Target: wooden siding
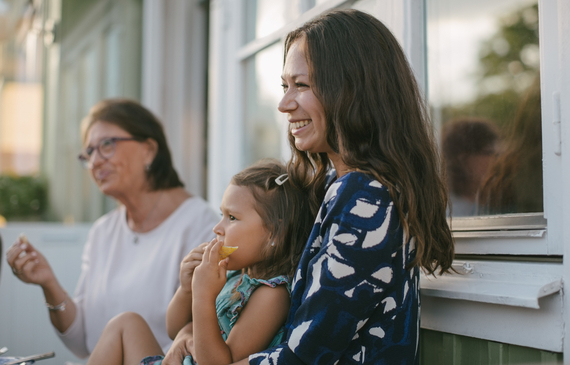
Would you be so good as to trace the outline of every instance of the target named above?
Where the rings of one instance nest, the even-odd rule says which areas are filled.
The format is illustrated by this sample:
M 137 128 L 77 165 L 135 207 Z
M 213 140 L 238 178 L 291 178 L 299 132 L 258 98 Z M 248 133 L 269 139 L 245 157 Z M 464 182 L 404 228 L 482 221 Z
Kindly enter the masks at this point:
M 421 331 L 420 350 L 420 364 L 425 365 L 503 365 L 526 364 L 563 364 L 563 358 L 562 354 L 524 347 L 500 343 L 463 336 L 422 329 Z

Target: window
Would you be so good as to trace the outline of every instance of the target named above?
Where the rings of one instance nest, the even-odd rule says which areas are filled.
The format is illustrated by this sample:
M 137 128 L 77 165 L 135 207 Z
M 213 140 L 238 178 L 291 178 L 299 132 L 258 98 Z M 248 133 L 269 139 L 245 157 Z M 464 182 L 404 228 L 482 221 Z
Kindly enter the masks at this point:
M 457 253 L 533 254 L 540 255 L 558 254 L 557 243 L 546 239 L 545 189 L 549 182 L 543 178 L 547 166 L 543 164 L 543 141 L 550 138 L 543 121 L 543 95 L 549 95 L 542 87 L 551 74 L 540 74 L 541 58 L 540 32 L 548 29 L 540 25 L 538 0 L 506 0 L 478 2 L 439 0 L 427 0 L 426 8 L 428 84 L 427 93 L 434 126 L 439 137 L 442 154 L 446 162 L 448 187 L 450 192 L 450 206 L 448 210 L 457 243 Z
M 452 215 L 456 217 L 512 213 L 530 213 L 543 211 L 541 107 L 540 79 L 539 75 L 540 57 L 538 39 L 538 1 L 520 0 L 506 0 L 478 2 L 439 0 L 429 0 L 428 5 L 428 60 L 429 98 L 433 121 L 441 131 L 441 147 L 447 166 Z
M 283 117 L 275 110 L 280 95 L 268 91 L 278 87 L 282 59 L 270 66 L 270 54 L 278 58 L 285 34 L 313 17 L 332 8 L 352 7 L 371 13 L 383 21 L 400 42 L 429 101 L 436 133 L 449 132 L 453 120 L 465 117 L 469 121 L 480 121 L 483 138 L 474 155 L 462 160 L 478 178 L 477 182 L 459 186 L 471 194 L 464 207 L 459 199 L 452 208 L 452 225 L 458 259 L 453 263 L 459 274 L 432 280 L 422 277 L 422 328 L 558 352 L 562 351 L 564 305 L 560 294 L 563 272 L 562 256 L 564 249 L 564 199 L 565 184 L 560 138 L 561 123 L 560 110 L 564 81 L 562 62 L 563 27 L 558 24 L 568 17 L 567 5 L 545 0 L 487 0 L 475 2 L 466 0 L 342 0 L 290 1 L 245 0 L 241 2 L 215 2 L 212 10 L 210 102 L 209 111 L 209 200 L 215 206 L 219 203 L 224 190 L 232 175 L 258 158 L 278 155 L 286 161 L 288 156 Z M 521 188 L 515 182 L 505 191 L 492 188 L 489 171 L 516 143 L 524 145 L 518 152 L 516 175 L 529 176 Z M 515 200 L 494 199 L 516 192 Z M 262 14 L 273 14 L 271 24 L 266 24 Z M 270 133 L 270 144 L 260 141 Z M 534 324 L 532 334 L 526 327 L 530 321 Z M 517 128 L 526 122 L 533 129 Z M 274 142 L 279 132 L 280 147 Z
M 288 145 L 282 136 L 287 134 L 287 125 L 277 107 L 283 93 L 279 82 L 281 74 L 283 53 L 282 43 L 276 43 L 262 50 L 244 61 L 245 69 L 245 127 L 244 162 L 248 165 L 262 158 L 281 158 L 288 148 Z
M 21 220 L 40 220 L 44 218 L 47 204 L 46 194 L 47 186 L 45 180 L 40 173 L 42 142 L 44 89 L 42 84 L 44 55 L 43 48 L 44 41 L 41 17 L 34 13 L 43 11 L 41 4 L 10 4 L 0 1 L 0 76 L 0 227 L 8 221 Z

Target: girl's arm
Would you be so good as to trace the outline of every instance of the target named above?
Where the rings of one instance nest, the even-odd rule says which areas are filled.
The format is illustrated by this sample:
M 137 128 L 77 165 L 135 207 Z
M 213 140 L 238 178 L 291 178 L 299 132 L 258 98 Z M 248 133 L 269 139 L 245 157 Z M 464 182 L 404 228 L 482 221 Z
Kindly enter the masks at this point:
M 254 352 L 263 350 L 270 344 L 273 338 L 286 319 L 289 307 L 289 293 L 285 287 L 279 286 L 275 288 L 261 287 L 253 292 L 247 304 L 242 311 L 238 320 L 232 329 L 226 342 L 222 338 L 215 308 L 215 300 L 226 281 L 226 259 L 218 264 L 218 254 L 221 243 L 206 247 L 202 264 L 196 270 L 194 288 L 196 296 L 193 301 L 194 323 L 194 331 L 195 361 L 201 365 L 209 365 L 226 364 L 243 359 Z
M 195 268 L 201 263 L 204 249 L 208 244 L 207 242 L 200 245 L 194 249 L 182 260 L 180 270 L 180 286 L 177 290 L 173 298 L 169 304 L 166 315 L 166 322 L 167 332 L 170 338 L 174 340 L 179 331 L 187 324 L 192 321 L 192 281 Z M 212 242 L 217 242 L 215 238 Z
M 253 292 L 247 304 L 243 309 L 238 319 L 228 337 L 226 344 L 230 349 L 232 357 L 231 362 L 246 358 L 252 354 L 267 349 L 277 333 L 286 321 L 290 305 L 290 296 L 288 291 L 284 285 L 279 285 L 274 288 L 267 286 L 260 286 Z

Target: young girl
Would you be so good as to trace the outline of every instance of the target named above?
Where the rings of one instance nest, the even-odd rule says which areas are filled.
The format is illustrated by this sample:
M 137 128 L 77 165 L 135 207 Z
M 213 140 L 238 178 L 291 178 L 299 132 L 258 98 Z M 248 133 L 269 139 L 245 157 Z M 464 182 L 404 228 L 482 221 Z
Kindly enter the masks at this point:
M 216 238 L 209 243 L 205 243 L 188 254 L 180 265 L 180 285 L 167 310 L 167 330 L 173 339 L 181 329 L 193 332 L 193 344 L 187 350 L 186 364 L 225 364 L 243 359 L 251 354 L 279 344 L 283 336 L 283 327 L 289 308 L 290 283 L 314 220 L 305 191 L 306 183 L 287 173 L 284 165 L 273 161 L 263 161 L 235 175 L 224 194 L 221 205 L 222 219 L 214 228 Z M 144 320 L 134 313 L 123 313 L 108 323 L 87 364 L 138 364 L 144 356 L 143 364 L 160 364 L 163 358 L 161 350 Z M 220 262 L 219 253 L 222 246 L 238 247 L 229 257 Z

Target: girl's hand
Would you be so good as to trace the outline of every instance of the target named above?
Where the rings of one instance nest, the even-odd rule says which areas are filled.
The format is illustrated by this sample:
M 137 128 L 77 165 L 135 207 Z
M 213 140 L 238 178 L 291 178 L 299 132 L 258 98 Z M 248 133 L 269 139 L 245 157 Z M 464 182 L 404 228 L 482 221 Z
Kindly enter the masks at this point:
M 219 261 L 219 251 L 223 244 L 223 241 L 212 240 L 205 248 L 201 263 L 195 270 L 192 284 L 193 286 L 193 297 L 211 301 L 214 302 L 217 296 L 220 292 L 225 284 L 227 279 L 226 275 L 228 259 L 229 258 Z
M 9 249 L 6 254 L 8 263 L 11 267 L 14 274 L 16 276 L 22 281 L 26 283 L 36 284 L 44 287 L 49 283 L 55 281 L 55 276 L 49 264 L 43 255 L 32 246 L 25 237 L 20 237 Z
M 201 244 L 192 250 L 191 250 L 189 254 L 185 256 L 180 265 L 180 271 L 179 276 L 180 282 L 180 286 L 182 290 L 188 293 L 192 292 L 192 281 L 195 268 L 199 265 L 202 261 L 203 254 L 206 246 L 210 243 L 206 242 Z M 218 241 L 215 237 L 211 242 Z

